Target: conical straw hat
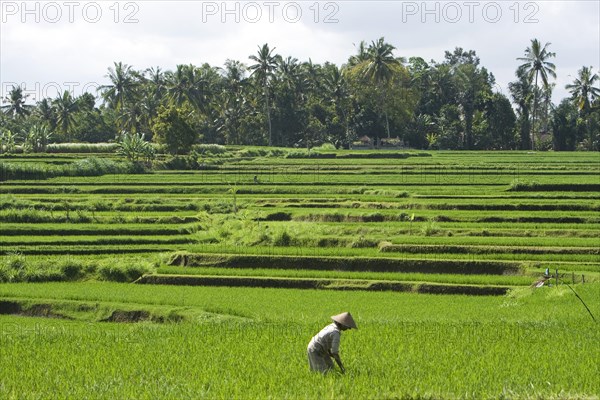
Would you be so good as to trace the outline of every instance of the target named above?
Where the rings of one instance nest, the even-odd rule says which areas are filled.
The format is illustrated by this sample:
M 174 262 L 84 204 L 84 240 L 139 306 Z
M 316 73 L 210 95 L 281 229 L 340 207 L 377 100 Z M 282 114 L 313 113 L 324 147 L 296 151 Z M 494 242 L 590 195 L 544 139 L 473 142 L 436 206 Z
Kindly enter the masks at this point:
M 332 316 L 331 319 L 336 322 L 337 322 L 346 327 L 351 328 L 358 329 L 354 320 L 352 316 L 349 312 L 345 312 L 340 314 Z

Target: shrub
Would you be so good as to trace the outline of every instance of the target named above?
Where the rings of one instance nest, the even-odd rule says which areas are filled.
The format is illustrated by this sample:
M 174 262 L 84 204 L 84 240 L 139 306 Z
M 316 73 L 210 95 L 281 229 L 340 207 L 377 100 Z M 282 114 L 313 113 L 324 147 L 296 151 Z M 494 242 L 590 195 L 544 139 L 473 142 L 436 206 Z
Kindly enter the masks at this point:
M 291 221 L 292 217 L 291 213 L 285 212 L 274 212 L 276 213 L 271 213 L 266 216 L 263 218 L 258 218 L 255 220 L 260 221 Z
M 291 235 L 286 231 L 288 230 L 284 230 L 278 233 L 277 233 L 273 240 L 273 244 L 276 246 L 290 246 L 292 245 L 294 240 L 293 239 Z
M 136 163 L 139 161 L 143 160 L 149 163 L 155 158 L 155 151 L 151 144 L 144 139 L 144 134 L 140 133 L 133 134 L 125 133 L 121 137 L 118 143 L 118 153 L 125 156 L 131 162 Z
M 204 203 L 201 208 L 201 210 L 205 211 L 210 214 L 230 214 L 235 212 L 234 207 L 231 201 L 220 200 L 214 203 Z M 238 206 L 238 212 L 241 207 Z
M 372 213 L 370 214 L 369 214 L 361 216 L 362 221 L 367 222 L 382 222 L 386 219 L 384 215 L 380 213 Z
M 511 183 L 509 189 L 511 191 L 517 191 L 526 190 L 524 191 L 530 190 L 538 185 L 538 183 L 537 182 L 529 181 L 525 181 L 518 179 L 514 179 Z
M 141 264 L 130 265 L 132 264 L 123 265 L 119 262 L 102 265 L 98 268 L 98 273 L 101 279 L 110 281 L 123 282 L 131 282 L 136 280 L 146 273 L 150 272 L 151 269 L 149 265 Z
M 123 282 L 127 280 L 126 276 L 122 268 L 116 265 L 102 265 L 98 270 L 99 275 L 101 279 L 111 281 Z
M 440 232 L 439 225 L 432 219 L 431 219 L 424 224 L 421 229 L 421 233 L 425 236 L 432 236 L 439 233 Z
M 65 279 L 70 280 L 75 280 L 81 278 L 84 274 L 84 265 L 77 263 L 73 261 L 64 261 L 59 267 L 61 274 Z
M 334 144 L 330 143 L 323 143 L 323 144 L 317 147 L 313 148 L 314 151 L 329 151 L 336 150 L 336 146 Z
M 163 163 L 164 167 L 169 170 L 194 170 L 199 169 L 198 161 L 196 156 L 192 155 L 179 155 L 168 158 L 168 160 Z

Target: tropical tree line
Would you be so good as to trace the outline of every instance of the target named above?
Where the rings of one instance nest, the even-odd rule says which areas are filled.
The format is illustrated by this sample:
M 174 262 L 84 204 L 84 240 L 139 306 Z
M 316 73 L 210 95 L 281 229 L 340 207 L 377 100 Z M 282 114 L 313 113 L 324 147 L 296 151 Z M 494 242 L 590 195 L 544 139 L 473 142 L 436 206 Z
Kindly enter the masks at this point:
M 406 146 L 422 149 L 511 149 L 600 150 L 600 78 L 591 67 L 582 67 L 573 82 L 566 86 L 572 96 L 555 105 L 551 101 L 556 71 L 550 46 L 534 39 L 516 61 L 515 80 L 509 84 L 509 94 L 499 90 L 493 74 L 482 65 L 475 51 L 458 48 L 445 52 L 443 61 L 427 61 L 419 57 L 404 58 L 396 55 L 394 46 L 381 38 L 370 43 L 361 42 L 345 64 L 340 66 L 327 62 L 320 64 L 279 55 L 274 47 L 264 44 L 246 62 L 227 60 L 222 68 L 209 65 L 177 65 L 174 70 L 163 70 L 158 67 L 139 70 L 121 62 L 115 62 L 106 75 L 107 83 L 99 88 L 97 94 L 86 93 L 78 97 L 67 91 L 53 99 L 47 98 L 30 105 L 21 87 L 13 87 L 4 99 L 0 116 L 0 151 L 9 151 L 20 143 L 26 151 L 44 151 L 49 142 L 123 142 L 129 147 L 143 147 L 148 156 L 151 151 L 143 142 L 151 141 L 162 144 L 173 154 L 186 153 L 194 143 L 310 147 L 329 142 L 338 147 L 347 147 L 363 136 L 400 141 Z

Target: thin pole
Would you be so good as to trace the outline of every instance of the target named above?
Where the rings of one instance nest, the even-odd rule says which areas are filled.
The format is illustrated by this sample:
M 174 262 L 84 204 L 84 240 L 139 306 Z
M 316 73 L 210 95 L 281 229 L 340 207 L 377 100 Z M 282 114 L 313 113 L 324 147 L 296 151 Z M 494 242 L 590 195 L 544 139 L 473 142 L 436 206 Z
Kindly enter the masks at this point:
M 563 281 L 563 283 L 567 285 L 569 288 L 581 302 L 584 306 L 590 315 L 594 322 L 596 322 L 596 320 L 588 306 L 586 304 L 580 296 L 574 290 L 570 285 Z

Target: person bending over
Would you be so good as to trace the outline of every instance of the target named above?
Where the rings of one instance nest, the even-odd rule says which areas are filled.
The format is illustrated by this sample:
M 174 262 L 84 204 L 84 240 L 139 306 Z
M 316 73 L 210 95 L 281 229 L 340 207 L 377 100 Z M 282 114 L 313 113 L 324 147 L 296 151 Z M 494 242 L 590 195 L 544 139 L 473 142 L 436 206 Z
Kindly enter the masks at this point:
M 307 350 L 309 366 L 312 371 L 317 371 L 322 373 L 326 373 L 334 368 L 332 358 L 335 360 L 342 373 L 346 372 L 339 355 L 339 351 L 341 332 L 352 328 L 357 329 L 356 323 L 350 313 L 345 312 L 331 317 L 333 322 L 325 327 L 311 339 L 308 345 Z

